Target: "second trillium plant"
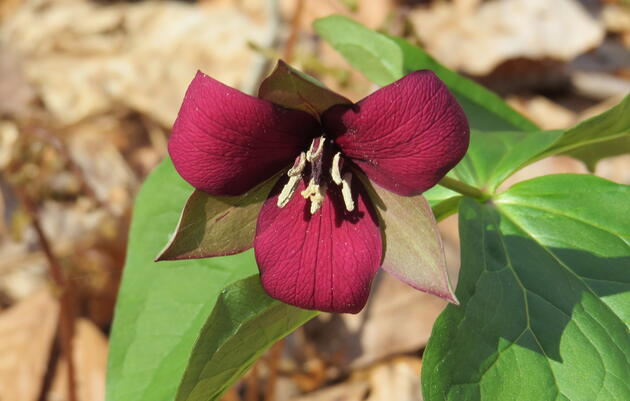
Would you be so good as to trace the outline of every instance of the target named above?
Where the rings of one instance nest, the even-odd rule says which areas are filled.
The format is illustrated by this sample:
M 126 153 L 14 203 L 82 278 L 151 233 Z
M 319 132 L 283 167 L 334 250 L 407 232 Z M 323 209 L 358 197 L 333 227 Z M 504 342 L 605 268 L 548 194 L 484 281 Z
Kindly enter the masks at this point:
M 273 73 L 262 83 L 258 97 L 252 97 L 227 86 L 199 72 L 188 88 L 169 142 L 169 153 L 179 174 L 197 190 L 189 202 L 222 202 L 229 205 L 223 214 L 207 223 L 202 239 L 186 238 L 186 207 L 176 234 L 158 259 L 220 256 L 240 252 L 253 246 L 263 287 L 271 297 L 302 308 L 333 312 L 358 313 L 366 304 L 373 278 L 380 266 L 414 287 L 457 302 L 448 281 L 440 240 L 431 211 L 421 194 L 439 182 L 465 155 L 469 141 L 469 127 L 464 113 L 445 85 L 430 71 L 415 71 L 354 104 L 280 61 Z M 193 242 L 197 252 L 180 252 Z M 412 247 L 420 254 L 415 259 Z M 246 222 L 254 219 L 249 230 Z

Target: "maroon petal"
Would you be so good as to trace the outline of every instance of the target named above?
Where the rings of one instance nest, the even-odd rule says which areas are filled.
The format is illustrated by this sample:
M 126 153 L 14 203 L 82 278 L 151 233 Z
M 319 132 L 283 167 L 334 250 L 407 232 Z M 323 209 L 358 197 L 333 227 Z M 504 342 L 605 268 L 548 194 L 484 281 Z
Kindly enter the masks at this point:
M 270 102 L 247 95 L 223 84 L 198 71 L 188 89 L 173 129 L 168 148 L 175 167 L 181 176 L 193 186 L 212 195 L 221 196 L 240 195 L 271 176 L 279 170 L 292 162 L 296 155 L 306 147 L 314 136 L 319 134 L 319 126 L 315 119 L 303 112 L 285 109 Z
M 353 159 L 372 181 L 395 193 L 407 196 L 419 194 L 432 187 L 453 167 L 461 160 L 467 150 L 469 139 L 469 128 L 464 112 L 445 86 L 433 72 L 426 70 L 414 72 L 366 97 L 353 107 L 336 106 L 328 110 L 323 117 L 323 124 L 328 134 L 333 136 L 345 155 Z
M 299 194 L 306 187 L 302 181 L 290 202 L 283 208 L 277 207 L 277 197 L 282 185 L 278 185 L 270 198 L 265 203 L 259 216 L 254 247 L 263 286 L 270 296 L 301 308 L 341 313 L 358 313 L 367 302 L 372 280 L 381 263 L 382 251 L 381 233 L 371 205 L 363 188 L 358 180 L 354 180 L 352 188 L 355 201 L 355 210 L 347 213 L 337 187 L 330 186 L 320 211 L 310 215 L 310 203 Z

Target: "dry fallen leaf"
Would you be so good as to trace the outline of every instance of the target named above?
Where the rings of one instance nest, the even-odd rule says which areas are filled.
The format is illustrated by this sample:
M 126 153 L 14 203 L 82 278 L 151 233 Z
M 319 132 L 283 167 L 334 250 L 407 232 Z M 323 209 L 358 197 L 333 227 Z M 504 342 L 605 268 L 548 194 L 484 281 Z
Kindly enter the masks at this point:
M 4 116 L 23 117 L 33 112 L 35 92 L 31 85 L 26 81 L 23 71 L 24 61 L 14 52 L 5 46 L 0 46 L 0 116 Z
M 559 104 L 553 102 L 547 98 L 542 96 L 535 96 L 528 99 L 513 97 L 507 99 L 508 103 L 518 111 L 537 124 L 543 129 L 566 129 L 577 123 L 577 114 Z
M 73 358 L 75 369 L 75 379 L 78 401 L 103 401 L 105 397 L 105 379 L 107 359 L 107 341 L 105 337 L 95 325 L 86 319 L 79 319 L 76 324 L 73 342 Z M 67 364 L 64 358 L 59 358 L 51 388 L 47 395 L 46 401 L 68 401 L 67 374 Z
M 421 362 L 420 358 L 404 357 L 400 357 L 387 362 L 377 365 L 369 372 L 370 388 L 370 395 L 366 401 L 388 401 L 392 400 L 401 401 L 422 401 L 422 399 L 419 376 L 420 376 Z
M 59 308 L 57 301 L 47 289 L 43 289 L 0 314 L 0 361 L 0 400 L 14 401 L 37 401 L 39 398 L 50 355 L 51 346 L 56 332 Z
M 98 118 L 78 125 L 69 130 L 67 138 L 69 153 L 76 164 L 81 170 L 86 183 L 93 191 L 96 198 L 101 202 L 108 205 L 109 211 L 116 215 L 120 215 L 130 208 L 132 191 L 138 186 L 138 180 L 125 159 L 111 141 L 106 140 L 107 134 L 115 135 L 121 129 L 119 121 L 113 118 Z
M 363 401 L 368 393 L 369 389 L 369 384 L 364 381 L 357 381 L 355 382 L 347 382 L 325 388 L 303 396 L 291 399 L 291 401 Z
M 201 6 L 176 2 L 158 2 L 122 3 L 106 6 L 83 0 L 25 0 L 23 5 L 0 28 L 0 46 L 11 48 L 25 60 L 24 73 L 29 81 L 37 86 L 46 107 L 62 123 L 69 124 L 123 107 L 145 114 L 169 127 L 174 120 L 186 87 L 198 69 L 230 85 L 237 86 L 245 81 L 254 52 L 247 47 L 248 40 L 255 40 L 261 28 L 241 12 L 235 4 L 222 2 Z
M 485 2 L 478 6 L 459 6 L 455 3 L 447 2 L 436 2 L 430 9 L 418 8 L 411 13 L 410 18 L 417 34 L 431 54 L 450 68 L 461 70 L 474 75 L 486 75 L 503 62 L 514 58 L 569 60 L 599 45 L 604 37 L 604 29 L 578 2 L 571 0 L 502 0 Z
M 389 275 L 382 272 L 377 278 L 368 304 L 363 311 L 355 315 L 325 315 L 325 319 L 316 320 L 306 326 L 311 338 L 315 341 L 319 355 L 329 363 L 346 368 L 364 367 L 388 356 L 419 350 L 426 345 L 434 322 L 447 303 L 436 297 L 415 290 Z

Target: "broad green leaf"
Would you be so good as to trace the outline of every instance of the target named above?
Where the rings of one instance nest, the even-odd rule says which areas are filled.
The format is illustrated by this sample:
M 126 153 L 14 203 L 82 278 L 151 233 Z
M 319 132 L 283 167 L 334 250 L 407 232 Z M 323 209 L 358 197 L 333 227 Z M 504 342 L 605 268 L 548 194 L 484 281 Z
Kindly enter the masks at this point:
M 472 131 L 470 146 L 465 157 L 450 174 L 470 185 L 492 192 L 507 178 L 520 169 L 544 157 L 556 154 L 565 154 L 583 160 L 592 170 L 601 158 L 630 152 L 630 96 L 615 107 L 574 127 L 564 131 L 516 132 Z
M 435 72 L 454 94 L 460 104 L 467 114 L 471 128 L 481 130 L 497 131 L 501 130 L 532 131 L 539 130 L 536 125 L 511 107 L 499 96 L 471 80 L 449 69 L 441 64 L 422 49 L 409 43 L 401 38 L 392 37 L 393 41 L 399 45 L 403 53 L 403 62 L 404 74 L 421 69 L 429 69 Z
M 335 105 L 342 104 L 352 104 L 352 102 L 344 97 L 328 89 L 321 83 L 314 78 L 297 70 L 294 69 L 280 59 L 272 74 L 263 81 L 260 86 L 258 96 L 261 98 L 286 107 L 300 110 L 308 113 L 318 119 L 321 114 L 329 108 Z
M 159 256 L 157 260 L 170 260 L 191 259 L 230 255 L 244 251 L 252 247 L 255 234 L 257 217 L 262 205 L 278 178 L 277 174 L 241 196 L 225 197 L 216 197 L 199 190 L 195 190 L 187 201 L 174 234 L 165 248 Z
M 424 356 L 422 379 L 425 400 L 497 400 L 512 399 L 522 401 L 570 400 L 575 401 L 621 401 L 630 399 L 630 338 L 627 331 L 630 320 L 630 209 L 630 187 L 617 184 L 589 175 L 557 175 L 538 178 L 518 184 L 491 203 L 483 205 L 465 198 L 460 207 L 460 231 L 462 251 L 462 265 L 456 293 L 461 303 L 459 307 L 449 305 L 437 321 Z
M 564 154 L 582 160 L 593 172 L 598 161 L 606 157 L 630 153 L 630 95 L 628 95 L 616 106 L 599 115 L 585 121 L 566 131 L 564 135 L 552 146 L 538 157 L 539 159 L 553 154 Z
M 399 38 L 394 38 L 378 33 L 343 16 L 331 16 L 315 21 L 314 28 L 320 35 L 346 58 L 348 62 L 377 84 L 383 86 L 401 78 L 408 73 L 420 69 L 431 69 L 442 79 L 457 98 L 467 115 L 472 128 L 483 130 L 503 130 L 532 131 L 537 129 L 535 125 L 513 109 L 499 97 L 481 86 L 441 65 L 424 51 Z
M 377 210 L 384 240 L 385 248 L 382 265 L 383 269 L 414 288 L 440 297 L 450 302 L 458 303 L 449 282 L 443 245 L 437 224 L 429 203 L 422 195 L 407 197 L 397 195 L 376 185 L 373 185 L 363 176 L 362 181 L 366 184 L 372 201 Z
M 391 39 L 345 17 L 334 15 L 316 20 L 313 26 L 317 33 L 344 56 L 351 65 L 356 68 L 378 85 L 384 86 L 404 76 L 402 51 Z
M 168 240 L 179 219 L 179 212 L 192 191 L 191 187 L 178 176 L 169 160 L 165 161 L 151 175 L 143 186 L 138 196 L 131 226 L 127 259 L 117 302 L 111 339 L 107 381 L 107 401 L 172 401 L 189 359 L 197 336 L 211 312 L 220 293 L 227 284 L 258 273 L 252 252 L 226 257 L 198 260 L 154 263 L 154 258 Z
M 537 155 L 546 149 L 562 135 L 562 131 L 548 131 L 527 133 L 523 132 L 509 132 L 479 131 L 473 130 L 471 134 L 471 142 L 467 153 L 463 160 L 459 163 L 453 171 L 453 176 L 473 186 L 492 192 L 507 178 L 526 165 Z
M 219 400 L 221 396 L 239 377 L 243 375 L 262 353 L 277 341 L 318 314 L 317 312 L 304 310 L 288 305 L 270 298 L 261 287 L 259 277 L 257 276 L 241 280 L 229 286 L 221 293 L 212 313 L 209 317 L 200 333 L 177 395 L 176 401 L 210 401 Z

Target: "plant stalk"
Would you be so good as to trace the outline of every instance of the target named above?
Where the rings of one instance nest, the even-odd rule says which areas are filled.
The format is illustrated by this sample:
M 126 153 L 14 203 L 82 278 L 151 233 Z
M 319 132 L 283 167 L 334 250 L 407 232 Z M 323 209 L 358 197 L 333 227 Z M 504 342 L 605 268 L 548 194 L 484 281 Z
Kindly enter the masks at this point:
M 476 199 L 482 201 L 489 199 L 491 195 L 479 189 L 464 183 L 458 180 L 446 176 L 438 182 L 438 184 L 453 191 L 457 192 L 464 196 Z

